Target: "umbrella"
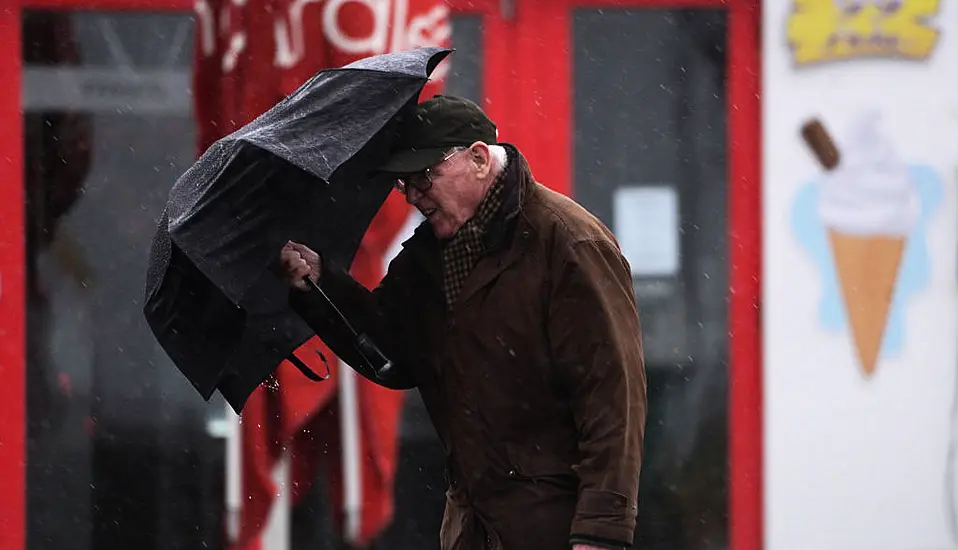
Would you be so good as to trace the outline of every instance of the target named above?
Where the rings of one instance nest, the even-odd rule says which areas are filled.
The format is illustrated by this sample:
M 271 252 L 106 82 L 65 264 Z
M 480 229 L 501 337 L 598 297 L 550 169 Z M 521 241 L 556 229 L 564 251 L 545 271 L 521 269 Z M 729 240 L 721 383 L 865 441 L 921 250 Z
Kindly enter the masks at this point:
M 252 391 L 269 376 L 282 360 L 287 358 L 313 380 L 323 380 L 291 353 L 312 335 L 311 329 L 287 306 L 287 289 L 272 270 L 286 241 L 303 242 L 323 255 L 325 264 L 349 266 L 369 224 L 392 189 L 392 178 L 376 170 L 387 158 L 398 120 L 416 105 L 420 92 L 434 69 L 452 50 L 443 48 L 423 48 L 365 58 L 340 68 L 321 71 L 257 119 L 213 144 L 174 184 L 151 245 L 144 312 L 152 332 L 174 363 L 206 401 L 218 390 L 238 414 Z M 387 372 L 391 364 L 365 334 L 358 334 L 349 323 L 349 312 L 343 312 L 314 284 L 355 340 L 355 345 L 374 372 Z

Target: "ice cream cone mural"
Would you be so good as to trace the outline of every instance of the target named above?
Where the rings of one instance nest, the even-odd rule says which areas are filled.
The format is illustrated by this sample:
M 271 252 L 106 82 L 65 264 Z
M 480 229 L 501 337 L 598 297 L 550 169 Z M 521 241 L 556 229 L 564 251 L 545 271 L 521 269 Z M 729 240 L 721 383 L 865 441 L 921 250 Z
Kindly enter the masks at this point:
M 904 300 L 927 283 L 929 262 L 925 248 L 923 227 L 940 196 L 941 189 L 937 175 L 930 168 L 905 164 L 889 135 L 882 130 L 880 113 L 868 111 L 855 116 L 838 146 L 820 120 L 810 120 L 801 129 L 802 137 L 825 171 L 821 180 L 807 185 L 796 200 L 794 222 L 797 235 L 823 269 L 825 292 L 821 306 L 823 322 L 829 329 L 843 326 L 849 332 L 863 373 L 867 376 L 873 375 L 883 353 L 896 351 L 902 344 L 901 310 Z

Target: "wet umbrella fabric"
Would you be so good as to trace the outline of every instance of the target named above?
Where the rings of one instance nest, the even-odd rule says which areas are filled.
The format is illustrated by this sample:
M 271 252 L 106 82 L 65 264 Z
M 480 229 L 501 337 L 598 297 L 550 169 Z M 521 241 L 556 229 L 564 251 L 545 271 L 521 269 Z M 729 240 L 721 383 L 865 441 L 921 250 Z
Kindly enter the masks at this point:
M 287 240 L 301 242 L 320 252 L 327 263 L 349 267 L 368 226 L 393 187 L 390 177 L 375 171 L 387 158 L 398 117 L 414 106 L 434 67 L 452 51 L 438 47 L 368 57 L 339 69 L 323 70 L 256 120 L 213 144 L 174 185 L 153 241 L 147 278 L 144 313 L 158 342 L 205 400 L 219 390 L 238 413 L 251 392 L 294 350 L 310 337 L 313 331 L 287 306 L 287 289 L 270 269 Z M 293 361 L 308 374 L 301 362 Z

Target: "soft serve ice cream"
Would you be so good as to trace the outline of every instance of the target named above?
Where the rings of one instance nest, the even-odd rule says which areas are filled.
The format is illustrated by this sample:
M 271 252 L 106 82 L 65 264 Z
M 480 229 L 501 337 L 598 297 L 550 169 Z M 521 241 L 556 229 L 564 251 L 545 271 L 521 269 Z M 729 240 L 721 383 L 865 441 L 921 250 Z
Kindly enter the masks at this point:
M 904 237 L 911 233 L 920 215 L 920 201 L 917 189 L 910 179 L 907 166 L 903 163 L 894 146 L 880 128 L 880 113 L 867 112 L 854 120 L 847 135 L 841 142 L 841 162 L 827 174 L 824 184 L 819 191 L 819 212 L 824 225 L 843 233 L 859 235 L 896 235 Z
M 803 136 L 828 171 L 819 190 L 819 214 L 827 231 L 846 308 L 847 315 L 863 370 L 868 376 L 874 372 L 881 345 L 906 240 L 920 217 L 920 197 L 907 168 L 887 136 L 881 131 L 879 114 L 870 110 L 853 120 L 848 133 L 842 141 L 840 151 L 836 148 L 820 122 L 812 121 L 803 127 Z

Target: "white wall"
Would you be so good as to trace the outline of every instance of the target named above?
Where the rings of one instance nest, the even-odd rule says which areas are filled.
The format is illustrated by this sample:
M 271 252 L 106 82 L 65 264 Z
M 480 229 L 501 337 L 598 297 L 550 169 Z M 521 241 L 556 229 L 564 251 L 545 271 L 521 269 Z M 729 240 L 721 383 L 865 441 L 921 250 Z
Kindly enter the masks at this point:
M 792 53 L 805 58 L 842 26 L 832 0 L 767 0 L 763 17 L 764 262 L 763 269 L 765 544 L 766 550 L 932 550 L 958 547 L 949 530 L 958 484 L 946 479 L 953 428 L 958 356 L 956 349 L 956 251 L 958 236 L 955 184 L 958 159 L 958 6 L 954 1 L 906 0 L 895 15 L 882 19 L 872 3 L 843 26 L 848 36 L 880 32 L 897 40 L 899 59 L 881 55 L 799 65 Z M 844 273 L 855 304 L 865 308 L 859 328 L 866 356 L 868 348 L 864 325 L 876 319 L 883 330 L 877 359 L 870 374 L 863 364 L 848 320 L 850 303 L 843 294 L 834 251 L 824 219 L 849 239 Z M 803 122 L 817 116 L 838 141 L 843 162 L 828 176 L 799 135 Z M 894 278 L 889 313 L 884 316 L 881 292 L 882 262 L 890 266 Z M 880 123 L 853 136 L 854 122 L 873 108 Z M 895 239 L 905 243 L 900 259 L 894 259 Z M 932 30 L 920 27 L 924 6 Z M 802 45 L 793 51 L 789 46 L 789 34 Z

